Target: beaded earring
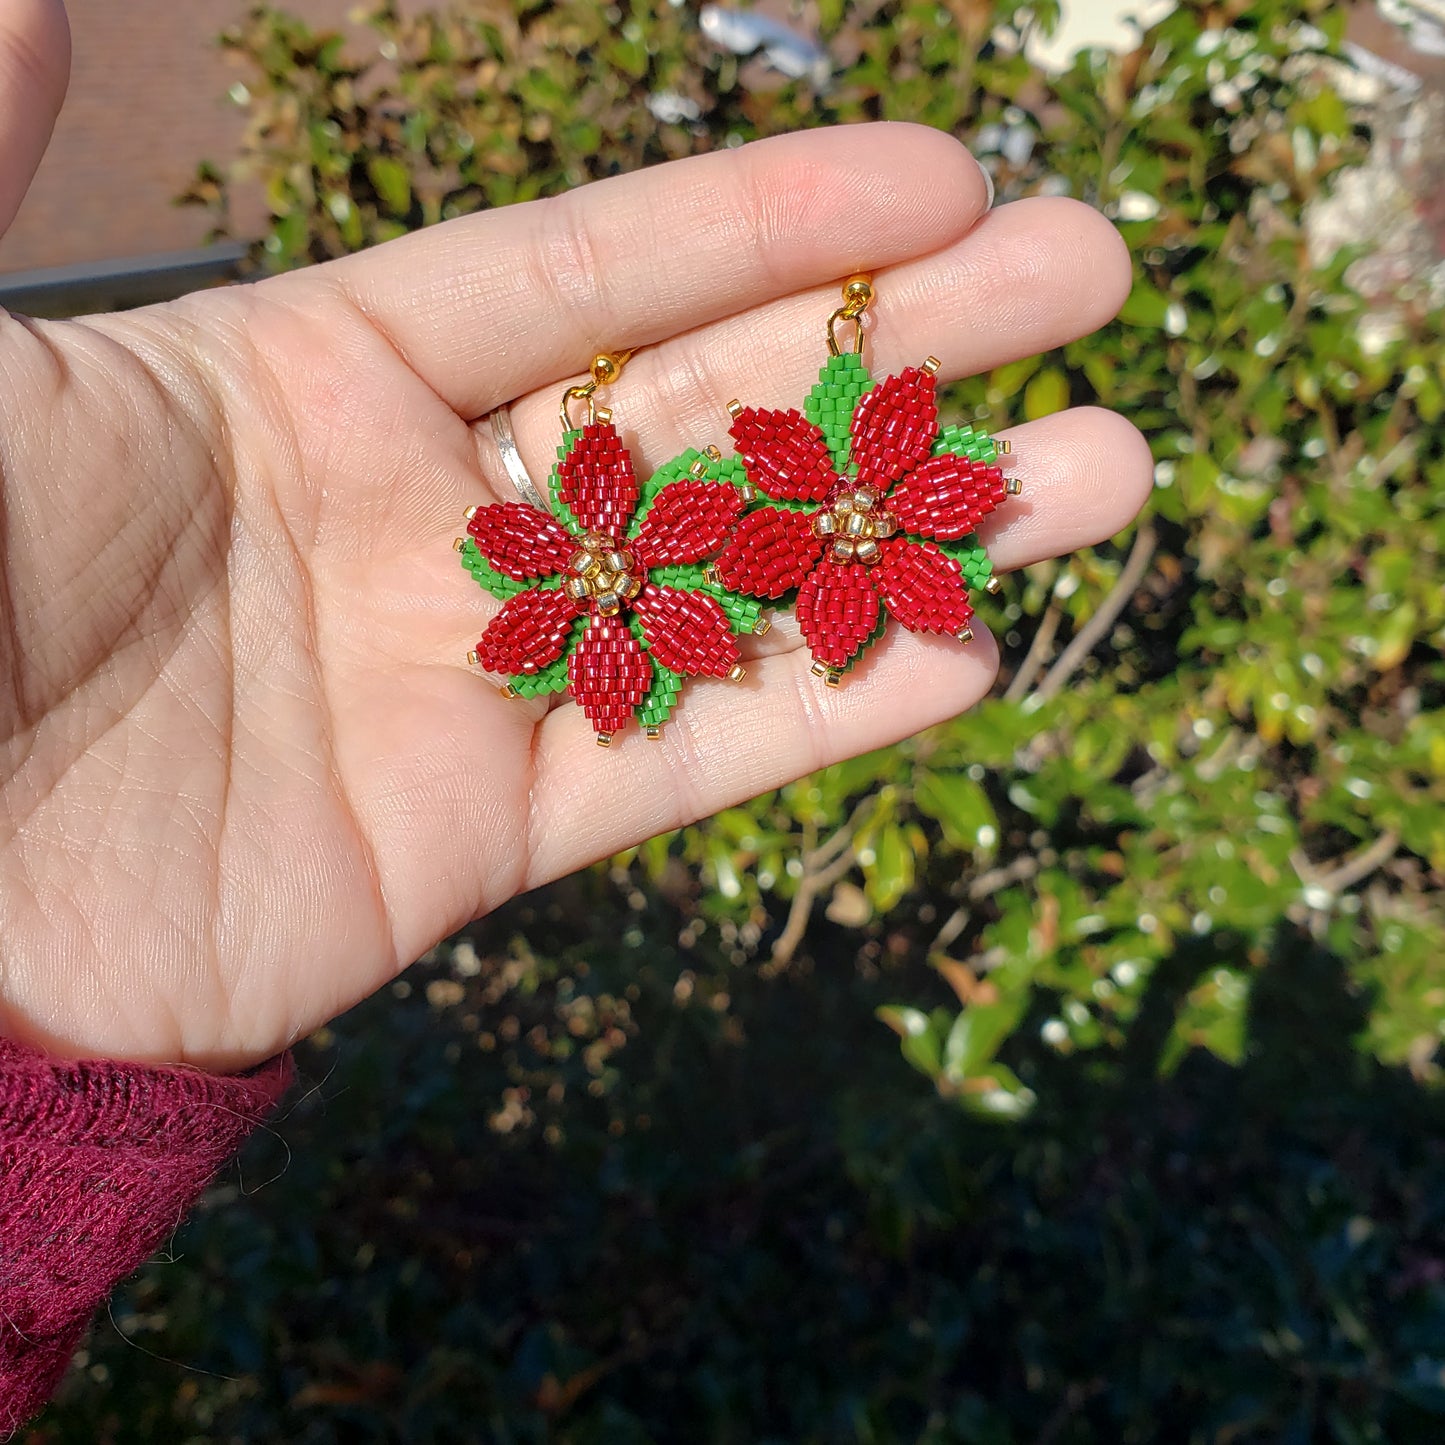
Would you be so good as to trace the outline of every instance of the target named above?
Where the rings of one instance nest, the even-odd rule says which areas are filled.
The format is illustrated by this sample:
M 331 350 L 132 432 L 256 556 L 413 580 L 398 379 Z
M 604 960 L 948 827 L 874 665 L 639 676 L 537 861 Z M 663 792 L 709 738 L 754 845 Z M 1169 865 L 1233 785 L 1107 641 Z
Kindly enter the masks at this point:
M 911 631 L 952 634 L 964 642 L 972 641 L 970 589 L 1000 590 L 989 559 L 973 533 L 979 522 L 1022 486 L 1016 478 L 1005 478 L 997 458 L 1011 449 L 973 425 L 939 427 L 935 376 L 940 364 L 935 357 L 875 384 L 863 364 L 863 317 L 875 295 L 868 277 L 854 276 L 827 324 L 828 358 L 801 412 L 728 405 L 735 456 L 715 471 L 761 496 L 741 520 L 708 574 L 715 583 L 744 594 L 772 599 L 796 592 L 796 614 L 814 661 L 811 670 L 832 688 L 884 632 L 889 614 Z M 853 351 L 844 351 L 836 335 L 842 323 L 854 325 Z
M 662 467 L 641 487 L 607 408 L 596 405 L 596 390 L 617 380 L 631 352 L 596 356 L 587 382 L 567 387 L 559 407 L 563 436 L 545 502 L 528 475 L 514 441 L 507 409 L 492 413 L 491 423 L 505 467 L 525 501 L 476 506 L 467 510 L 467 535 L 454 544 L 470 574 L 503 604 L 467 661 L 505 678 L 504 696 L 532 698 L 567 692 L 578 702 L 604 748 L 633 716 L 655 740 L 678 699 L 685 677 L 702 675 L 742 680 L 738 635 L 769 630 L 759 602 L 738 596 L 707 574 L 704 564 L 720 550 L 746 504 L 747 493 L 706 475 L 709 461 L 693 450 Z

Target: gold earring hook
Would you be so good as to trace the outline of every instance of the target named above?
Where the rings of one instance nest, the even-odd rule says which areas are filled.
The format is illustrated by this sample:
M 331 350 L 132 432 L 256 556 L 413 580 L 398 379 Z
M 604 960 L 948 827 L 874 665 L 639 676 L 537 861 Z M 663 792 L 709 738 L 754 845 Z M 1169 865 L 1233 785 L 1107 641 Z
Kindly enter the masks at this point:
M 586 401 L 586 424 L 611 421 L 610 409 L 597 406 L 594 396 L 599 387 L 617 382 L 627 362 L 634 353 L 630 349 L 614 353 L 598 353 L 589 365 L 589 378 L 587 382 L 570 386 L 564 391 L 559 409 L 564 434 L 580 429 L 575 426 L 569 410 L 570 403 L 576 400 Z
M 874 298 L 874 291 L 870 277 L 863 274 L 851 276 L 843 287 L 843 305 L 833 312 L 827 323 L 827 343 L 830 356 L 838 356 L 843 354 L 834 329 L 840 321 L 852 321 L 855 327 L 854 352 L 860 355 L 863 349 L 864 336 L 861 318 Z

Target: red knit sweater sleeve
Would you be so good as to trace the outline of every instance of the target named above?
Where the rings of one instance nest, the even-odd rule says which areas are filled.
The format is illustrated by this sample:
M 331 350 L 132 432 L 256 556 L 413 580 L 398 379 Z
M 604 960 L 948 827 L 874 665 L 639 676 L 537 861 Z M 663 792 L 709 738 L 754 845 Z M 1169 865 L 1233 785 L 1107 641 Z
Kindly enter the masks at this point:
M 140 1266 L 184 1216 L 213 1175 L 273 1107 L 290 1081 L 290 1060 L 277 1059 L 246 1076 L 220 1077 L 185 1068 L 52 1060 L 0 1038 L 0 1439 L 5 1438 L 50 1398 L 91 1315 L 118 1281 Z

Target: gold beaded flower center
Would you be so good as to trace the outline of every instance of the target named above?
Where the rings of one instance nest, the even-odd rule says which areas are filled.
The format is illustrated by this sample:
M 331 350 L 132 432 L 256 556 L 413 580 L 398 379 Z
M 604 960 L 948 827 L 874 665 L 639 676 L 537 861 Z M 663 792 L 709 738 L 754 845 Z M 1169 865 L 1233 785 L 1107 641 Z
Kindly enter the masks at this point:
M 821 539 L 832 539 L 830 551 L 833 560 L 839 562 L 858 561 L 871 566 L 882 554 L 877 540 L 892 536 L 899 529 L 896 519 L 882 507 L 880 492 L 870 486 L 862 486 L 836 495 L 829 510 L 820 510 L 813 518 L 813 533 Z
M 636 572 L 633 554 L 613 539 L 597 532 L 589 532 L 581 538 L 581 547 L 570 560 L 563 587 L 568 596 L 579 602 L 591 601 L 597 613 L 608 617 L 617 615 L 625 603 L 635 598 L 642 591 L 643 580 Z

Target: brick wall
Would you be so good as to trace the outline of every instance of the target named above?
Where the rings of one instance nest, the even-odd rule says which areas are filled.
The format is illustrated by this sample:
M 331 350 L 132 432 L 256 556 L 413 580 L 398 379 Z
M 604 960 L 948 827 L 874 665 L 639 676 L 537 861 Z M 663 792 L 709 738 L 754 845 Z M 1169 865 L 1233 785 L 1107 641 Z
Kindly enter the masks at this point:
M 205 213 L 171 205 L 204 157 L 225 162 L 233 153 L 242 118 L 224 94 L 241 73 L 214 43 L 220 32 L 246 12 L 248 0 L 68 0 L 74 55 L 70 91 L 50 149 L 10 233 L 0 243 L 0 272 L 137 256 L 201 245 L 208 225 Z M 284 7 L 319 26 L 339 24 L 355 0 L 287 0 Z

